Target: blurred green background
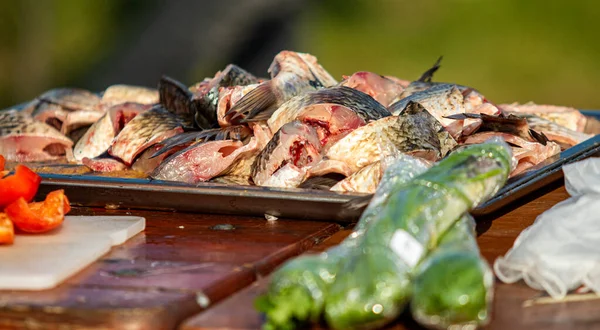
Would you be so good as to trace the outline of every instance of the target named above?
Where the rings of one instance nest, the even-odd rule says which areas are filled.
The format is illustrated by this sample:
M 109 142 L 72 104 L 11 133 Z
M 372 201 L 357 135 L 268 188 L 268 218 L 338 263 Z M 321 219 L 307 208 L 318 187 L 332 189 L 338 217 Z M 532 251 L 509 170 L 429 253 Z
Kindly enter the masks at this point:
M 600 85 L 600 46 L 598 42 L 600 5 L 599 1 L 497 1 L 469 0 L 425 1 L 359 0 L 297 1 L 292 0 L 186 1 L 147 0 L 141 1 L 111 0 L 0 0 L 0 104 L 2 108 L 28 100 L 48 89 L 60 86 L 74 86 L 98 91 L 115 82 L 155 86 L 161 74 L 168 74 L 190 85 L 233 62 L 263 77 L 272 58 L 278 50 L 289 49 L 312 53 L 329 72 L 339 79 L 341 75 L 366 70 L 407 79 L 415 79 L 441 55 L 445 58 L 434 80 L 459 83 L 475 87 L 496 103 L 517 101 L 567 105 L 585 109 L 600 109 L 597 90 Z

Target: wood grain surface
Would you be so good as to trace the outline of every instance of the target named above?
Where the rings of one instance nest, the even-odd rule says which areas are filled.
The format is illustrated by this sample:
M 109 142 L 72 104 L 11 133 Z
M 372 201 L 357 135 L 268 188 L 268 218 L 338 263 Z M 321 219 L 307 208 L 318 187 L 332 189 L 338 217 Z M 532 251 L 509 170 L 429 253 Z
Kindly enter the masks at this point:
M 173 329 L 184 319 L 207 308 L 265 275 L 284 260 L 299 254 L 322 241 L 340 229 L 337 224 L 324 222 L 280 220 L 269 222 L 262 218 L 221 216 L 163 212 L 77 209 L 71 214 L 118 215 L 131 214 L 147 218 L 147 229 L 120 246 L 115 247 L 105 256 L 58 287 L 50 290 L 32 292 L 20 291 L 0 291 L 0 329 L 43 328 L 57 328 L 61 327 L 93 329 Z
M 567 301 L 558 302 L 550 300 L 546 295 L 527 287 L 524 283 L 506 284 L 496 281 L 492 319 L 486 329 L 529 329 L 600 329 L 600 301 L 596 295 L 580 296 L 568 296 Z M 478 222 L 478 242 L 483 255 L 491 264 L 499 256 L 505 254 L 521 231 L 533 223 L 536 217 L 547 209 L 569 197 L 562 186 L 544 195 L 538 196 L 532 200 L 493 220 L 487 219 Z M 209 329 L 260 329 L 262 322 L 261 315 L 254 310 L 253 305 L 254 299 L 266 290 L 269 279 L 268 277 L 255 282 L 247 288 L 235 294 L 213 307 L 185 321 L 180 328 L 186 330 Z M 307 253 L 320 251 L 338 243 L 352 231 L 344 229 Z M 388 327 L 388 329 L 421 329 L 408 315 L 402 315 L 398 321 Z

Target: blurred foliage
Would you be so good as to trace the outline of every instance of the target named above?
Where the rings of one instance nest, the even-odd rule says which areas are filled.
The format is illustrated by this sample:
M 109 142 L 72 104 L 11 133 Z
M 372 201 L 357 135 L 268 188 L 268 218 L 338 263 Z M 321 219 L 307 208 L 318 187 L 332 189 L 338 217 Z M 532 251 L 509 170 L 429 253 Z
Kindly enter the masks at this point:
M 316 11 L 305 15 L 302 26 L 298 30 L 301 50 L 317 55 L 322 64 L 336 77 L 356 71 L 365 70 L 412 80 L 418 78 L 440 55 L 444 56 L 441 67 L 434 78 L 438 81 L 454 82 L 475 87 L 496 103 L 516 101 L 561 104 L 591 109 L 600 109 L 600 100 L 596 91 L 600 84 L 600 45 L 597 41 L 600 28 L 600 1 L 524 1 L 520 0 L 488 1 L 481 0 L 409 1 L 328 0 L 324 2 Z
M 336 78 L 358 71 L 368 70 L 405 79 L 415 79 L 443 54 L 442 66 L 434 80 L 460 83 L 475 87 L 496 103 L 519 101 L 569 105 L 581 108 L 600 108 L 596 90 L 600 84 L 600 45 L 597 41 L 597 34 L 600 29 L 600 1 L 523 1 L 515 0 L 495 1 L 473 0 L 420 1 L 398 0 L 329 0 L 315 2 L 306 9 L 299 24 L 295 26 L 297 51 L 313 53 Z M 0 5 L 0 103 L 2 107 L 24 101 L 51 87 L 82 83 L 81 79 L 118 50 L 119 42 L 134 40 L 144 27 L 135 26 L 137 14 L 157 3 L 149 1 L 91 0 L 2 0 Z M 217 63 L 206 63 L 205 67 L 218 68 L 223 64 Z

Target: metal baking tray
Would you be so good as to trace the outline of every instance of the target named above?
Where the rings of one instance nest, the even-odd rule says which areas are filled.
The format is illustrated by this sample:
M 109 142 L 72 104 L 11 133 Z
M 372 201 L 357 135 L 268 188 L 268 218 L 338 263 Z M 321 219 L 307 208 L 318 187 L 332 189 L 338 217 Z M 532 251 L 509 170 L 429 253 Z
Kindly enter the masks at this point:
M 202 183 L 195 185 L 145 179 L 135 179 L 104 177 L 85 175 L 73 175 L 41 174 L 43 180 L 36 198 L 41 199 L 49 192 L 56 189 L 64 189 L 72 203 L 79 206 L 130 209 L 143 209 L 253 216 L 261 216 L 270 215 L 279 218 L 287 218 L 349 222 L 357 220 L 363 210 L 348 211 L 343 205 L 356 196 L 365 196 L 360 194 L 301 189 L 282 189 L 252 186 L 230 185 L 215 183 Z M 510 179 L 504 187 L 491 199 L 472 212 L 476 216 L 483 216 L 496 213 L 529 194 L 562 179 L 562 166 L 592 156 L 600 156 L 600 135 L 595 135 L 593 138 L 570 148 L 555 156 L 550 158 L 518 176 Z M 600 111 L 582 111 L 585 115 L 600 119 Z

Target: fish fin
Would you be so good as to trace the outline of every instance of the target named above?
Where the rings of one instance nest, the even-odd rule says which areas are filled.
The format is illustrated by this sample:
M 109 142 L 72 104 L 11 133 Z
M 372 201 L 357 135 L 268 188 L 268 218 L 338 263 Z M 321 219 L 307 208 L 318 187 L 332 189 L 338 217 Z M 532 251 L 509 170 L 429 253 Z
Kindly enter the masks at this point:
M 162 145 L 162 147 L 149 157 L 151 159 L 161 155 L 174 149 L 178 147 L 186 147 L 192 144 L 199 142 L 198 135 L 202 132 L 196 131 L 189 132 L 185 132 L 166 139 L 160 142 L 159 145 Z
M 230 122 L 237 124 L 253 121 L 259 121 L 268 119 L 277 109 L 277 97 L 270 82 L 264 82 L 244 96 L 231 109 L 227 111 L 226 116 L 231 116 Z
M 529 129 L 529 135 L 536 141 L 540 143 L 545 146 L 546 146 L 549 141 L 549 140 L 547 137 L 543 132 L 536 132 L 535 130 L 531 129 Z
M 332 173 L 322 176 L 318 176 L 309 178 L 302 183 L 298 188 L 310 189 L 317 190 L 328 190 L 340 181 L 344 179 L 346 176 L 336 173 Z
M 192 118 L 194 114 L 191 102 L 192 94 L 181 82 L 166 76 L 162 76 L 158 84 L 159 96 L 159 102 L 163 107 L 173 114 L 182 116 L 186 118 Z
M 441 60 L 443 59 L 443 56 L 440 56 L 433 66 L 423 73 L 419 79 L 416 81 L 427 82 L 431 82 L 434 74 L 440 67 Z
M 252 134 L 252 132 L 248 126 L 242 125 L 235 125 L 237 126 L 232 126 L 221 128 L 205 130 L 201 131 L 196 137 L 200 138 L 205 141 L 214 140 L 236 140 L 240 141 L 244 139 Z
M 461 92 L 463 97 L 465 97 L 470 94 L 470 93 L 475 91 L 475 89 L 470 87 L 469 87 L 465 89 Z
M 422 111 L 427 111 L 423 106 L 423 105 L 417 102 L 413 101 L 409 101 L 406 106 L 402 111 L 400 115 L 410 115 L 419 113 Z
M 204 129 L 218 128 L 219 126 L 217 118 L 216 109 L 216 104 L 211 104 L 211 99 L 218 99 L 219 89 L 217 88 L 211 88 L 206 94 L 198 98 L 192 96 L 191 103 L 191 108 L 194 115 L 194 120 L 195 126 L 199 128 Z
M 443 118 L 459 120 L 470 119 L 478 119 L 482 118 L 482 115 L 481 114 L 469 113 L 457 113 L 459 114 L 455 114 L 447 116 L 443 116 Z
M 221 140 L 236 140 L 240 141 L 251 135 L 252 131 L 246 126 L 238 125 L 240 126 L 233 126 L 222 128 L 197 131 L 199 130 L 185 132 L 164 140 L 159 144 L 164 146 L 149 157 L 154 158 L 163 154 L 177 147 L 186 147 L 190 145 L 208 141 Z

